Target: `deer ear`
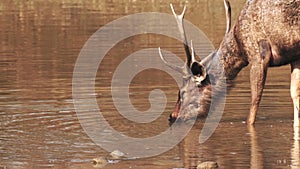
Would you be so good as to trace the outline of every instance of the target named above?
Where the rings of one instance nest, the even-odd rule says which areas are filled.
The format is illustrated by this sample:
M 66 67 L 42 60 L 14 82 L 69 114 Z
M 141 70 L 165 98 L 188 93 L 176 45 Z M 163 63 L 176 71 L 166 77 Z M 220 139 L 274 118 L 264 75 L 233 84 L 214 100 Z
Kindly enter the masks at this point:
M 201 64 L 198 62 L 193 62 L 191 66 L 191 71 L 193 75 L 198 76 L 202 76 L 206 74 L 205 67 Z
M 206 75 L 206 70 L 205 65 L 204 67 L 201 63 L 197 62 L 193 62 L 191 66 L 191 71 L 194 77 L 194 79 L 195 81 L 200 83 L 204 80 L 205 80 L 207 73 Z

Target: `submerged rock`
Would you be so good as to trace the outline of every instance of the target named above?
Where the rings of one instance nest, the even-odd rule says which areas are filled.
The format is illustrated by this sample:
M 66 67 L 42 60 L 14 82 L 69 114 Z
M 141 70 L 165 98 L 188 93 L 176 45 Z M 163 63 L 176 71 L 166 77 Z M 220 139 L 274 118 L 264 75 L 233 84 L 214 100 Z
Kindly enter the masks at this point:
M 199 164 L 198 163 L 197 169 L 218 169 L 219 168 L 217 162 L 211 161 L 205 161 L 207 162 L 203 162 Z
M 120 159 L 124 157 L 125 155 L 126 154 L 118 150 L 114 150 L 114 151 L 110 153 L 111 157 L 114 159 Z
M 107 161 L 104 157 L 97 157 L 99 158 L 94 158 L 92 161 L 93 164 L 95 168 L 102 168 L 106 165 L 107 165 L 108 162 Z

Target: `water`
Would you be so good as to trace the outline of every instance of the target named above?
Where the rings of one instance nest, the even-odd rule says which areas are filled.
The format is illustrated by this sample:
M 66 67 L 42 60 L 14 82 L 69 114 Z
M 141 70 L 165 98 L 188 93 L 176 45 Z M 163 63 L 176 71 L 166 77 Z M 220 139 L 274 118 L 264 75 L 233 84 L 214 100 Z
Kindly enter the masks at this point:
M 57 1 L 16 1 L 0 1 L 0 50 L 1 54 L 0 63 L 0 168 L 93 168 L 92 159 L 100 157 L 110 157 L 109 153 L 95 144 L 88 136 L 79 123 L 73 103 L 72 90 L 72 79 L 74 66 L 80 51 L 90 36 L 102 26 L 120 17 L 141 12 L 163 12 L 170 13 L 169 2 L 165 1 L 137 1 L 133 0 L 113 1 L 71 1 L 67 0 Z M 244 123 L 248 112 L 250 97 L 249 74 L 249 68 L 244 69 L 238 76 L 232 89 L 228 92 L 225 110 L 220 124 L 215 132 L 209 140 L 203 144 L 198 144 L 198 137 L 204 121 L 197 122 L 185 139 L 169 151 L 154 157 L 138 159 L 124 160 L 114 164 L 108 164 L 103 168 L 193 168 L 201 161 L 217 161 L 221 168 L 299 168 L 299 150 L 298 131 L 292 128 L 293 123 L 292 104 L 289 93 L 289 83 L 290 69 L 288 65 L 283 67 L 270 69 L 255 128 L 248 128 Z M 164 49 L 169 50 L 184 58 L 182 44 L 176 40 L 159 35 L 144 34 L 131 37 L 116 44 L 108 53 L 100 65 L 97 75 L 95 86 L 97 101 L 106 119 L 113 128 L 129 136 L 139 138 L 155 136 L 168 128 L 167 118 L 176 101 L 178 89 L 174 80 L 164 72 L 152 69 L 141 72 L 135 76 L 130 85 L 129 96 L 132 103 L 137 110 L 144 111 L 150 108 L 150 104 L 148 100 L 149 94 L 153 89 L 160 89 L 164 91 L 167 99 L 166 108 L 163 114 L 153 122 L 148 124 L 142 124 L 130 122 L 119 115 L 113 103 L 110 90 L 111 81 L 114 71 L 125 57 L 141 49 L 160 46 Z M 222 1 L 201 0 L 189 2 L 186 18 L 204 32 L 216 48 L 222 39 L 225 29 L 225 19 Z M 236 0 L 232 1 L 233 18 L 236 18 L 244 3 Z M 178 12 L 183 7 L 183 1 L 171 1 Z

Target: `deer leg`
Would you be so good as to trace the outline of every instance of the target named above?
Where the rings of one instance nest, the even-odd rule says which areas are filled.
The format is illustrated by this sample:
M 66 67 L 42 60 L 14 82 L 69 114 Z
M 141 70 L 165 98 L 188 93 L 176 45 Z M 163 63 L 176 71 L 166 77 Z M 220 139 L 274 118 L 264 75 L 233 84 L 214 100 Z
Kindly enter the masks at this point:
M 293 101 L 294 109 L 294 125 L 295 127 L 299 127 L 299 109 L 300 91 L 300 60 L 296 61 L 291 64 L 291 72 L 292 70 L 291 77 L 291 88 L 290 86 L 291 97 Z
M 251 104 L 250 111 L 248 116 L 247 123 L 252 126 L 255 122 L 255 120 L 262 94 L 266 78 L 267 70 L 268 68 L 271 55 L 271 49 L 269 44 L 266 40 L 262 40 L 259 42 L 259 46 L 260 50 L 259 49 L 260 54 L 256 57 L 252 59 L 252 64 L 250 72 L 251 92 L 252 99 L 251 100 Z

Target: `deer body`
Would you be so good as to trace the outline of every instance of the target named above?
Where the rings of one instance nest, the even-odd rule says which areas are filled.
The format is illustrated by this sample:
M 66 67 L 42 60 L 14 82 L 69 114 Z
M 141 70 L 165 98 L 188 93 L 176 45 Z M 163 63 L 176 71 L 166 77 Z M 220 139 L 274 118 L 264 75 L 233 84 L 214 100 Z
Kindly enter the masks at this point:
M 287 1 L 285 0 L 265 0 L 263 1 L 248 1 L 245 8 L 242 12 L 234 30 L 234 34 L 239 34 L 239 42 L 243 45 L 242 49 L 246 55 L 248 60 L 251 64 L 250 76 L 252 100 L 250 110 L 248 117 L 248 124 L 254 124 L 256 115 L 264 86 L 268 66 L 279 66 L 287 64 L 295 64 L 299 66 L 296 60 L 300 60 L 300 0 Z M 294 125 L 299 126 L 299 96 L 300 94 L 298 89 L 300 84 L 299 78 L 292 78 L 291 94 L 294 104 Z M 259 41 L 264 40 L 267 45 L 265 49 L 259 48 Z M 263 52 L 269 53 L 264 56 Z
M 187 41 L 185 35 L 181 35 L 185 40 L 185 47 L 188 59 L 187 65 L 191 70 L 191 81 L 197 77 L 202 76 L 202 82 L 197 84 L 200 95 L 198 102 L 201 107 L 197 110 L 198 116 L 207 113 L 209 108 L 209 98 L 219 93 L 211 93 L 210 89 L 212 85 L 220 85 L 221 73 L 224 73 L 226 80 L 230 81 L 234 79 L 241 70 L 250 63 L 251 67 L 250 73 L 251 91 L 252 98 L 247 123 L 254 124 L 256 115 L 261 98 L 267 73 L 268 67 L 279 66 L 291 64 L 292 73 L 291 76 L 291 95 L 294 105 L 294 126 L 299 126 L 300 75 L 300 0 L 248 0 L 235 25 L 231 29 L 230 10 L 230 6 L 228 1 L 224 0 L 227 16 L 227 30 L 224 38 L 220 45 L 219 49 L 217 50 L 204 60 L 198 63 L 198 67 L 202 67 L 206 70 L 205 74 L 196 70 L 193 66 L 195 61 L 189 61 L 189 52 Z M 183 90 L 185 95 L 180 95 L 173 112 L 170 118 L 191 118 L 182 106 L 184 102 L 191 102 L 190 97 L 186 91 L 187 86 L 183 86 L 179 93 Z M 218 59 L 218 63 L 213 61 Z M 213 65 L 217 63 L 222 65 Z M 204 93 L 210 93 L 210 96 Z

